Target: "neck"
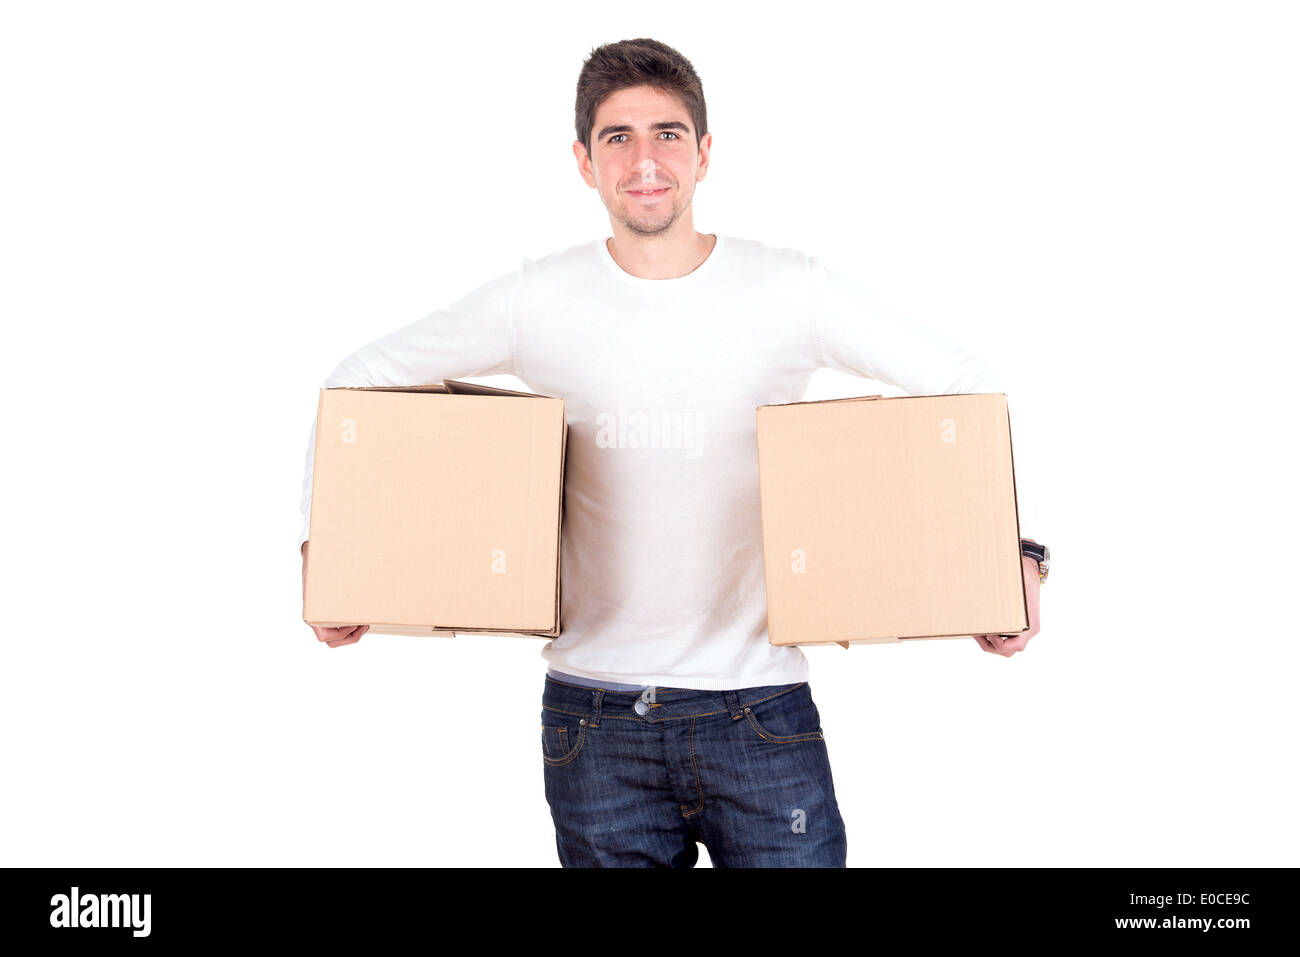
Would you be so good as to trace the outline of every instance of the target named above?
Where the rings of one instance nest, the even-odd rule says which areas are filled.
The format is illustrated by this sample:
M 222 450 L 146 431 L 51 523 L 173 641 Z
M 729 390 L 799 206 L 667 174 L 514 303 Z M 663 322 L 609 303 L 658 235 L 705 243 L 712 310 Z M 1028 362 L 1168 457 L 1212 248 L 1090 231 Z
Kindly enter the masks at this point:
M 614 235 L 605 242 L 611 256 L 620 267 L 633 276 L 646 279 L 669 279 L 682 277 L 692 272 L 706 260 L 714 248 L 716 236 L 697 233 L 690 218 L 684 217 L 666 231 L 653 235 L 639 234 L 628 229 L 620 223 L 612 223 Z

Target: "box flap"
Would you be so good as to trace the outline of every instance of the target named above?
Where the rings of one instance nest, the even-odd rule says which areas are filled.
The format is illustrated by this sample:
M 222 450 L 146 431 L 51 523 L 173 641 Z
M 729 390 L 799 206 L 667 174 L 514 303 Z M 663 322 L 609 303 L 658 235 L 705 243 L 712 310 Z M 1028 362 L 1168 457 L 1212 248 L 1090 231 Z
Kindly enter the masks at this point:
M 433 384 L 402 386 L 354 386 L 335 387 L 331 389 L 321 391 L 364 391 L 410 393 L 445 393 L 449 391 L 440 383 Z
M 447 392 L 455 394 L 492 396 L 496 395 L 547 398 L 554 398 L 533 393 L 510 390 L 460 380 L 444 379 L 443 383 Z
M 880 394 L 874 394 L 865 396 L 856 396 L 817 400 L 805 400 L 787 403 L 768 404 L 756 407 L 759 409 L 772 408 L 781 408 L 789 406 L 813 405 L 843 402 L 852 402 L 865 401 L 886 398 Z

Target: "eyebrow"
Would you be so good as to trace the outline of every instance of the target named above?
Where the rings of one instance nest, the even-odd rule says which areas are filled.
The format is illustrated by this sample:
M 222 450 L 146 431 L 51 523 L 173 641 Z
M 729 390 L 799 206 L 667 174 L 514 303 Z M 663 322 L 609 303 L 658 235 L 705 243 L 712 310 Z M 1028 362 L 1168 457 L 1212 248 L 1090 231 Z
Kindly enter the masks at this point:
M 669 130 L 678 131 L 689 135 L 690 129 L 687 125 L 678 121 L 662 121 L 650 124 L 650 130 L 655 131 Z M 602 141 L 606 136 L 619 133 L 631 133 L 635 131 L 630 125 L 608 125 L 602 128 L 595 138 Z

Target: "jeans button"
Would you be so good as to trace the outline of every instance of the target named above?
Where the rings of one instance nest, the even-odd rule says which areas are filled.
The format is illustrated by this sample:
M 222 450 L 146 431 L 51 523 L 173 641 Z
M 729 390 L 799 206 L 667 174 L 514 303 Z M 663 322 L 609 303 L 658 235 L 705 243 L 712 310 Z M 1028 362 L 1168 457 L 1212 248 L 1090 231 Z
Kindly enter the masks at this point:
M 638 699 L 634 705 L 634 711 L 639 715 L 643 716 L 647 714 L 649 710 L 648 704 L 643 699 Z

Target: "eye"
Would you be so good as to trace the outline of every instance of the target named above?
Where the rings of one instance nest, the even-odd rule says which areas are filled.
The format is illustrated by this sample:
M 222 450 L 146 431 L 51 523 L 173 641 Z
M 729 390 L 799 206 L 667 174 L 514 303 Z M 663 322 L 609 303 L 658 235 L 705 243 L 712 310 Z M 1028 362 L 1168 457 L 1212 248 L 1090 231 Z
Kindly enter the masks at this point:
M 613 143 L 628 135 L 620 133 L 611 135 L 607 140 L 607 143 Z M 680 136 L 676 133 L 672 131 L 661 131 L 661 136 L 668 136 L 675 140 L 680 139 Z

